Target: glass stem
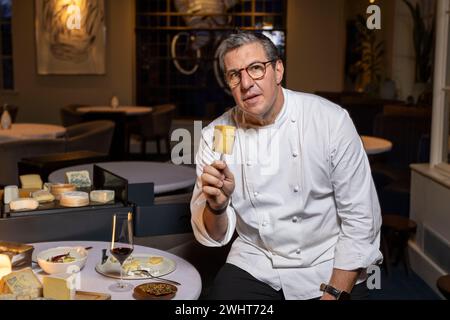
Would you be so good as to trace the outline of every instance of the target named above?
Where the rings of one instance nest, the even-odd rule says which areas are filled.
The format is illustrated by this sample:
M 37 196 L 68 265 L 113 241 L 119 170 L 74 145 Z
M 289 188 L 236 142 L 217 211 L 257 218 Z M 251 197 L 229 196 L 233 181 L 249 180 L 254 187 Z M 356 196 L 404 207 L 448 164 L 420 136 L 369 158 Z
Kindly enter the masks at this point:
M 120 272 L 120 276 L 119 287 L 122 288 L 124 287 L 123 280 L 123 264 L 121 264 Z

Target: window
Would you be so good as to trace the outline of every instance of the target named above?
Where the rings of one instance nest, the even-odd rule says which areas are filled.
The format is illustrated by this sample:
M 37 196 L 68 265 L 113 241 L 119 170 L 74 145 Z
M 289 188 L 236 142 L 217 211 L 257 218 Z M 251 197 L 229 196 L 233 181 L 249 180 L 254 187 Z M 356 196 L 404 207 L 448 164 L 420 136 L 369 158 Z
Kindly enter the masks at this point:
M 12 47 L 11 17 L 12 19 L 12 0 L 0 0 L 0 90 L 14 90 L 13 68 Z
M 141 105 L 152 105 L 164 103 L 175 103 L 177 107 L 177 117 L 186 118 L 214 118 L 220 115 L 229 107 L 233 106 L 234 102 L 225 85 L 217 64 L 216 50 L 222 39 L 237 27 L 246 30 L 253 30 L 263 33 L 273 40 L 283 57 L 285 53 L 286 15 L 286 0 L 231 0 L 223 1 L 201 0 L 136 0 L 136 51 L 137 103 Z M 203 8 L 208 9 L 202 13 Z

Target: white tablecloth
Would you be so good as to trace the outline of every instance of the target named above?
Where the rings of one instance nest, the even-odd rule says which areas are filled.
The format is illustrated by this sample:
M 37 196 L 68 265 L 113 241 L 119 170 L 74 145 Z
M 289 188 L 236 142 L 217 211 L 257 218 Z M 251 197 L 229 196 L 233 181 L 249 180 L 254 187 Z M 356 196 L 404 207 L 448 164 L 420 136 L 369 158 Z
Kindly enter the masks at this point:
M 193 187 L 196 179 L 196 173 L 195 169 L 189 167 L 167 163 L 136 161 L 123 161 L 119 162 L 110 162 L 98 163 L 97 165 L 128 180 L 129 183 L 148 183 L 153 182 L 155 194 L 175 191 L 189 187 Z M 65 172 L 70 171 L 76 171 L 87 170 L 92 180 L 93 176 L 93 164 L 77 165 L 57 170 L 51 173 L 48 178 L 49 182 L 54 183 L 65 183 Z
M 66 131 L 66 128 L 62 126 L 47 124 L 21 123 L 16 123 L 11 125 L 11 129 L 0 129 L 0 141 L 6 141 L 22 139 L 50 139 L 60 137 L 64 135 Z
M 368 136 L 361 136 L 362 141 L 367 154 L 370 155 L 378 154 L 389 151 L 392 149 L 392 144 L 393 143 L 388 140 L 376 137 Z
M 140 115 L 144 114 L 149 113 L 152 111 L 152 107 L 134 106 L 120 106 L 116 108 L 114 108 L 110 106 L 86 106 L 82 107 L 76 108 L 77 112 L 83 113 L 90 112 L 103 112 L 107 113 L 116 112 L 123 112 L 127 114 L 128 115 Z
M 101 262 L 102 253 L 102 249 L 110 249 L 110 242 L 78 241 L 66 241 L 64 242 L 53 242 L 37 243 L 31 244 L 35 247 L 34 254 L 50 248 L 64 246 L 73 246 L 94 247 L 88 251 L 89 253 L 86 264 L 81 271 L 81 291 L 104 293 L 110 294 L 112 300 L 133 300 L 133 290 L 126 292 L 112 292 L 107 288 L 119 280 L 101 275 L 95 271 L 95 266 Z M 173 299 L 178 300 L 191 300 L 198 299 L 201 293 L 202 285 L 200 274 L 189 262 L 175 255 L 161 250 L 135 245 L 134 248 L 134 253 L 148 254 L 165 257 L 173 260 L 176 264 L 176 270 L 162 277 L 181 283 L 175 296 Z M 145 283 L 158 281 L 159 280 L 146 279 L 144 280 L 125 280 L 130 282 L 135 286 Z M 33 271 L 41 278 L 46 274 L 40 269 L 38 265 L 33 263 Z M 110 255 L 109 250 L 106 253 Z

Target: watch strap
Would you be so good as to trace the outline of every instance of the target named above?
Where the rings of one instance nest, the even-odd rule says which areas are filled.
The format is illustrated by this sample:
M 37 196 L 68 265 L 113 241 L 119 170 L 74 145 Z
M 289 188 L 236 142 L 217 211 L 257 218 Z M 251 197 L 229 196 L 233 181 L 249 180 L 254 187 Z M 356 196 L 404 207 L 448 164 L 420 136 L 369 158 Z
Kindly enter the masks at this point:
M 350 296 L 346 291 L 344 291 L 337 289 L 334 287 L 333 286 L 322 283 L 320 286 L 320 290 L 329 294 L 336 298 L 336 300 L 341 300 L 345 299 L 348 300 Z

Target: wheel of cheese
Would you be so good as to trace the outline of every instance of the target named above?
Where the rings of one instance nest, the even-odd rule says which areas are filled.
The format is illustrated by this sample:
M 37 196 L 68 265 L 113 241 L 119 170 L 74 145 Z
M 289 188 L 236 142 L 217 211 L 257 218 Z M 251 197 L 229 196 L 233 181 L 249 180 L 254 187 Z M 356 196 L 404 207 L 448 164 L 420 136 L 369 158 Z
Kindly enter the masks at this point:
M 38 208 L 39 204 L 39 202 L 34 199 L 30 198 L 19 198 L 19 199 L 11 201 L 9 205 L 11 210 L 15 211 L 22 210 L 34 210 Z
M 115 194 L 114 190 L 95 190 L 90 192 L 90 197 L 91 201 L 103 203 L 106 203 L 114 200 L 114 196 Z
M 85 206 L 89 204 L 89 194 L 85 192 L 78 192 L 74 191 L 76 192 L 66 192 L 61 194 L 60 197 L 60 205 L 67 207 L 78 207 Z
M 55 197 L 58 201 L 59 200 L 62 193 L 74 191 L 76 190 L 76 186 L 72 184 L 52 184 L 50 188 L 51 192 Z

